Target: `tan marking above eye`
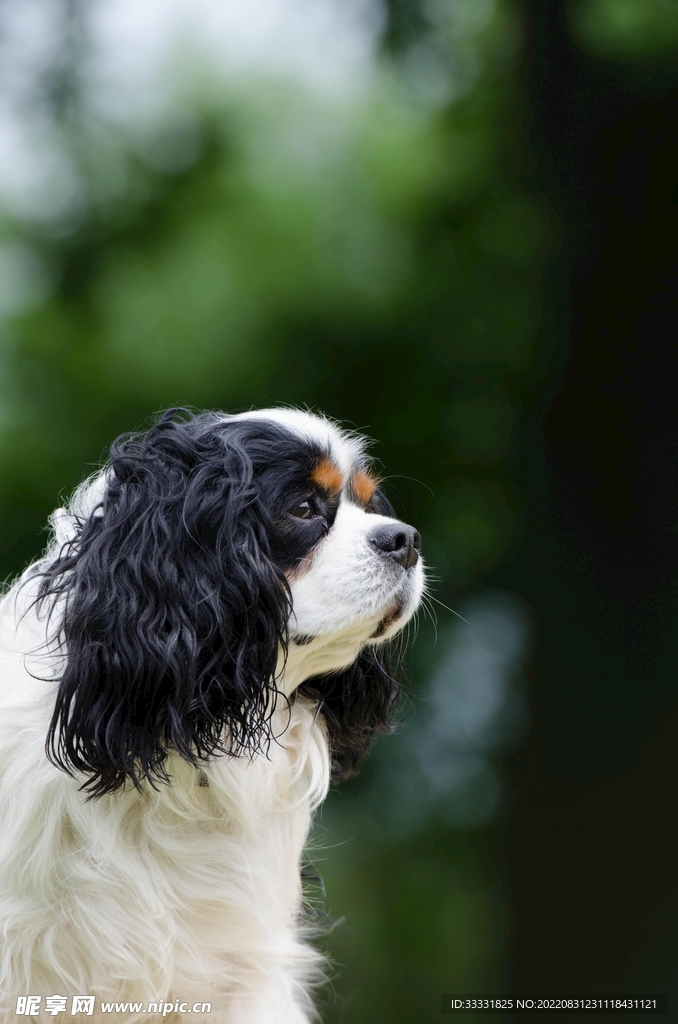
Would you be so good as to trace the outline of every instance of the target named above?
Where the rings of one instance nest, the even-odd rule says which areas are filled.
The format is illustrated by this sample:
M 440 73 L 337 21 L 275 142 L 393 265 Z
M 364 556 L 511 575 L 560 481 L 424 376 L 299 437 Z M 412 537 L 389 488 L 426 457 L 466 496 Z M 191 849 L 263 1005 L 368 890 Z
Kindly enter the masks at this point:
M 310 478 L 313 483 L 324 490 L 337 495 L 341 490 L 343 485 L 343 477 L 340 471 L 329 458 L 323 458 L 318 464 L 313 471 Z
M 362 470 L 358 470 L 351 479 L 351 489 L 356 498 L 363 504 L 367 506 L 379 484 L 379 480 Z

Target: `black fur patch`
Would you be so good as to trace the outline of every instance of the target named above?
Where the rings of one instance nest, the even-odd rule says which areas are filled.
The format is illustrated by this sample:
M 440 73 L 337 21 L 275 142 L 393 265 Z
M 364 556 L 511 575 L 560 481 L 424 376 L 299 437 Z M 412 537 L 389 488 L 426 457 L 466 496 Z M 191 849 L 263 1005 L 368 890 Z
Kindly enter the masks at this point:
M 354 664 L 340 673 L 312 678 L 301 685 L 300 693 L 318 701 L 327 724 L 332 756 L 333 777 L 335 781 L 355 774 L 360 762 L 367 752 L 375 732 L 388 732 L 401 690 L 390 665 L 390 644 L 370 645 L 363 650 Z

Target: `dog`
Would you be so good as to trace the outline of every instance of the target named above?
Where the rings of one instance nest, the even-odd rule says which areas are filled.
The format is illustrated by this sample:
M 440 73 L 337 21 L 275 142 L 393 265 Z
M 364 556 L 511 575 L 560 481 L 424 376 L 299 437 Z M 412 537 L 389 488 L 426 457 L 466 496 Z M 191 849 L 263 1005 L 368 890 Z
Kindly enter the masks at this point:
M 313 816 L 331 782 L 354 772 L 376 731 L 389 728 L 399 688 L 388 663 L 388 642 L 412 618 L 425 588 L 420 535 L 398 520 L 369 467 L 363 439 L 320 416 L 284 407 L 235 415 L 169 409 L 144 433 L 124 435 L 112 445 L 107 462 L 51 519 L 52 536 L 46 552 L 5 592 L 0 609 L 0 1022 L 53 1019 L 58 1014 L 85 1021 L 191 1021 L 202 1012 L 212 1024 L 306 1024 L 316 1018 L 311 993 L 323 974 L 323 957 L 306 941 L 300 864 Z

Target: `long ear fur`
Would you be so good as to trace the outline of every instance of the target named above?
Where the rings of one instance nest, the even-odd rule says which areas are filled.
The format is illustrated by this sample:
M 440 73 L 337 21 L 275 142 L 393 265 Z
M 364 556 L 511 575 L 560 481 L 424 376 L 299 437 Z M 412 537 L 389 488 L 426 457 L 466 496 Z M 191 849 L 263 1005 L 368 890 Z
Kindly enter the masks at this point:
M 59 642 L 66 656 L 47 739 L 48 757 L 65 770 L 86 773 L 84 787 L 93 797 L 118 790 L 128 777 L 136 784 L 167 780 L 165 762 L 170 749 L 196 765 L 215 753 L 255 752 L 270 741 L 270 720 L 279 648 L 285 651 L 290 602 L 286 579 L 269 558 L 267 519 L 253 483 L 253 466 L 239 437 L 212 414 L 178 416 L 173 409 L 144 435 L 123 437 L 112 446 L 103 498 L 96 510 L 78 522 L 76 535 L 43 570 L 38 604 L 48 603 L 60 622 Z
M 318 702 L 327 726 L 332 758 L 333 780 L 337 781 L 355 774 L 376 732 L 390 732 L 392 719 L 398 700 L 400 689 L 391 669 L 389 643 L 365 648 L 349 668 L 340 673 L 310 679 L 300 687 L 300 691 Z

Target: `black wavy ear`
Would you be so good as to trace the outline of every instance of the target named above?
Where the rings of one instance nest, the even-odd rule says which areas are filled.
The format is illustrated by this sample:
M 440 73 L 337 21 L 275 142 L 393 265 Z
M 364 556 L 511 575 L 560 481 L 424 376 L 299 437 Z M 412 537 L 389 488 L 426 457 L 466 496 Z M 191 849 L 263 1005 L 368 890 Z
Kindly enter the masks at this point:
M 375 733 L 391 731 L 393 716 L 398 700 L 400 688 L 391 668 L 390 645 L 386 644 L 365 647 L 354 663 L 341 673 L 308 679 L 300 688 L 300 692 L 318 702 L 327 726 L 332 760 L 333 780 L 338 781 L 354 774 L 368 750 Z
M 89 776 L 82 787 L 94 796 L 117 791 L 129 777 L 138 787 L 143 779 L 166 781 L 166 755 L 171 749 L 195 765 L 216 753 L 254 752 L 270 741 L 271 694 L 275 691 L 276 666 L 280 647 L 285 651 L 290 602 L 285 577 L 270 561 L 266 511 L 259 501 L 252 465 L 239 434 L 210 413 L 193 416 L 172 410 L 144 435 L 123 437 L 112 446 L 102 502 L 79 523 L 76 534 L 43 571 L 38 604 L 47 602 L 60 624 L 58 639 L 66 658 L 47 739 L 47 756 L 66 771 L 78 770 Z

